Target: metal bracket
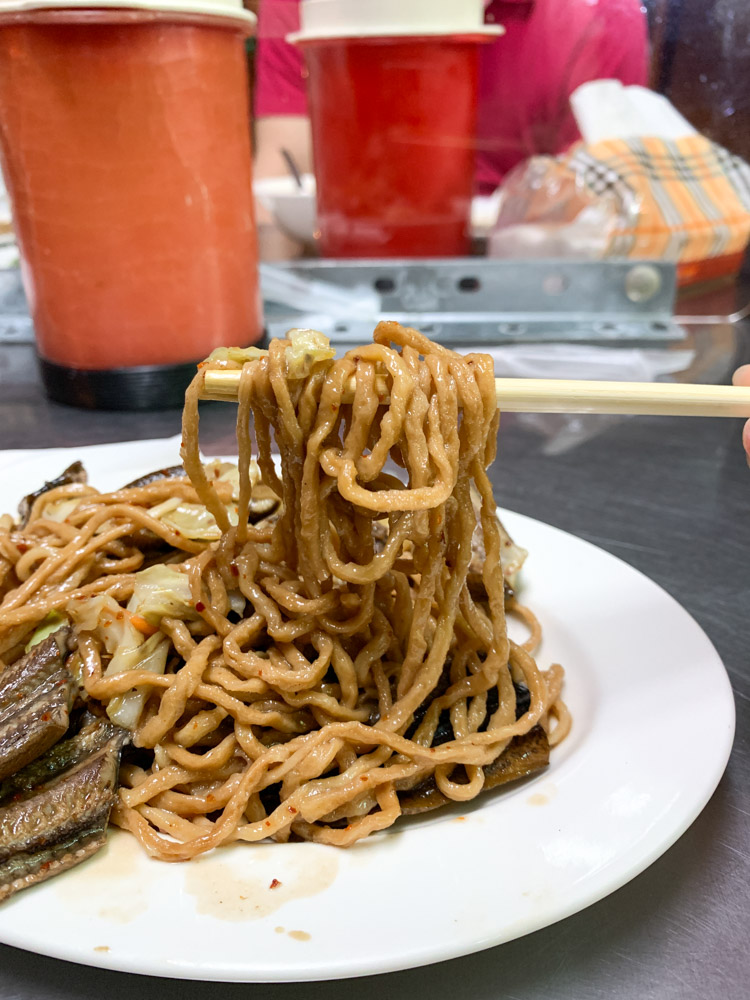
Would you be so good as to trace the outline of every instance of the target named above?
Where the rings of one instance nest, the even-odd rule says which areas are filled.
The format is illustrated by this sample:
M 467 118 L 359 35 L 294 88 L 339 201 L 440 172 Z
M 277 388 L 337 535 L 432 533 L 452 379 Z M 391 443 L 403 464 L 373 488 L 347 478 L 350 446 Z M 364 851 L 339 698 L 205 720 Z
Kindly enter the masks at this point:
M 376 304 L 369 310 L 324 307 L 313 314 L 296 309 L 293 303 L 265 302 L 268 334 L 281 337 L 291 326 L 315 325 L 341 345 L 368 342 L 378 319 L 393 319 L 418 328 L 437 341 L 449 344 L 489 345 L 522 342 L 662 342 L 683 339 L 684 333 L 673 317 L 676 283 L 675 265 L 661 262 L 546 260 L 511 261 L 473 257 L 469 258 L 367 261 L 315 260 L 273 265 L 305 282 L 356 292 L 366 291 L 365 299 Z M 0 343 L 32 342 L 33 331 L 18 270 L 0 271 Z
M 418 260 L 313 260 L 275 265 L 302 280 L 322 282 L 353 291 L 374 290 L 380 297 L 379 315 L 339 318 L 314 315 L 318 326 L 327 323 L 326 333 L 340 343 L 354 343 L 369 339 L 373 322 L 386 317 L 416 327 L 442 343 L 496 344 L 523 341 L 660 341 L 681 339 L 685 335 L 673 320 L 677 270 L 673 264 L 659 262 L 550 260 L 517 261 L 473 258 Z M 266 313 L 270 335 L 278 335 L 291 325 L 304 325 L 305 313 L 299 313 L 287 303 L 267 304 Z

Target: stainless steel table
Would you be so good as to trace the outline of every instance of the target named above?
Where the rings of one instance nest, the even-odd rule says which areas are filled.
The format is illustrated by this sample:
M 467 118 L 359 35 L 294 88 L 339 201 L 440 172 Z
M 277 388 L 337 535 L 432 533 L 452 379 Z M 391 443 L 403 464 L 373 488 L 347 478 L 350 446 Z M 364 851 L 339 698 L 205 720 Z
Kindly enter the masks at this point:
M 39 1000 L 157 995 L 166 1000 L 229 1000 L 254 994 L 269 1000 L 430 997 L 434 999 L 581 1000 L 610 997 L 620 1000 L 739 1000 L 748 996 L 750 973 L 750 648 L 747 625 L 750 606 L 750 476 L 739 442 L 739 421 L 633 418 L 614 423 L 597 417 L 599 433 L 564 454 L 545 454 L 544 438 L 519 417 L 507 416 L 502 420 L 499 461 L 493 474 L 498 502 L 591 540 L 642 570 L 664 587 L 696 617 L 717 647 L 731 676 L 738 710 L 737 734 L 729 768 L 707 808 L 679 842 L 644 873 L 608 898 L 550 928 L 492 950 L 429 968 L 350 982 L 261 987 L 160 981 L 78 967 L 0 946 L 0 999 Z M 167 436 L 179 431 L 178 412 L 146 414 L 86 413 L 47 403 L 39 384 L 29 346 L 0 347 L 0 448 L 59 446 Z M 228 452 L 234 439 L 232 407 L 210 403 L 202 418 L 202 438 L 209 452 Z M 750 347 L 728 362 L 750 361 Z

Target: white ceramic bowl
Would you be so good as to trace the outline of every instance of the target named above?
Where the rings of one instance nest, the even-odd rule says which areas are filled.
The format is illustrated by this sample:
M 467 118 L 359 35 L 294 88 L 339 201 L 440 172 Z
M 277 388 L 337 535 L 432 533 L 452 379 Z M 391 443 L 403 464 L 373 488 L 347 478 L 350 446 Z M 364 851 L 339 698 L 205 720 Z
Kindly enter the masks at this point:
M 304 244 L 314 244 L 317 227 L 315 194 L 316 190 L 315 177 L 311 174 L 303 174 L 301 190 L 292 176 L 265 178 L 254 181 L 253 186 L 256 199 L 272 214 L 281 229 L 289 236 Z

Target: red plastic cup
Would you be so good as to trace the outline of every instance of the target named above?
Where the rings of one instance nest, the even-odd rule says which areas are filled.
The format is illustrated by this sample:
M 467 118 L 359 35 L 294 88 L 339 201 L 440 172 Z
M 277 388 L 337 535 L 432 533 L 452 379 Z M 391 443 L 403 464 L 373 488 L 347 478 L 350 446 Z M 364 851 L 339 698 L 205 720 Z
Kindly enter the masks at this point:
M 48 393 L 61 401 L 101 407 L 140 408 L 179 404 L 190 368 L 217 346 L 254 343 L 262 334 L 257 278 L 257 256 L 251 176 L 250 113 L 245 41 L 253 26 L 238 8 L 236 17 L 136 10 L 38 10 L 0 13 L 0 155 L 11 200 L 24 277 Z
M 307 64 L 321 249 L 324 255 L 342 257 L 457 256 L 469 252 L 471 199 L 474 185 L 479 45 L 503 33 L 502 27 L 484 25 L 484 0 L 300 0 L 301 30 L 288 38 L 303 48 Z
M 308 92 L 313 142 L 321 252 L 331 257 L 461 256 L 469 251 L 471 202 L 474 184 L 479 43 L 484 39 L 475 37 L 381 37 L 302 41 L 309 73 Z

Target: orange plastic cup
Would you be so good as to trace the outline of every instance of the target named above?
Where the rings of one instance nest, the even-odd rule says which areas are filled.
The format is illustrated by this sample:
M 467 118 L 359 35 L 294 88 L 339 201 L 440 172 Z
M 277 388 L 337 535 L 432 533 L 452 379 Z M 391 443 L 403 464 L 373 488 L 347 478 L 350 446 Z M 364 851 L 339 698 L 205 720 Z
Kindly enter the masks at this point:
M 333 257 L 457 256 L 468 253 L 470 242 L 470 214 L 474 180 L 479 47 L 482 37 L 427 37 L 336 38 L 301 41 L 308 69 L 308 89 L 317 190 L 321 253 Z
M 240 18 L 143 11 L 71 9 L 0 13 L 0 153 L 10 197 L 43 374 L 50 396 L 64 402 L 108 408 L 147 408 L 180 404 L 189 371 L 216 346 L 255 343 L 262 335 L 257 276 L 257 256 L 251 176 L 250 108 L 245 43 L 252 24 Z

